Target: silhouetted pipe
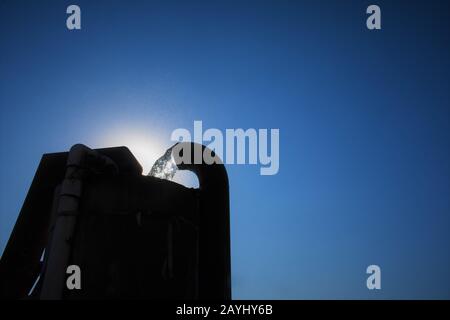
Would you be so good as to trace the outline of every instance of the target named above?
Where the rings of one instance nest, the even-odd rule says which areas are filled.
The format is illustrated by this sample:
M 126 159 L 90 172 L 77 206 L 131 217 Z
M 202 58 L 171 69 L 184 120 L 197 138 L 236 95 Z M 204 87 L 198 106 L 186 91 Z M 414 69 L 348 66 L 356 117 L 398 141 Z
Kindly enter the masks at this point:
M 231 273 L 230 248 L 229 191 L 228 176 L 224 165 L 221 159 L 205 146 L 196 143 L 188 142 L 176 143 L 172 148 L 172 154 L 179 170 L 188 170 L 194 172 L 197 176 L 199 180 L 200 193 L 199 258 L 199 278 L 200 276 L 199 295 L 199 299 L 231 299 Z M 205 152 L 211 154 L 214 161 L 212 164 L 205 163 L 205 159 L 199 156 L 200 151 L 202 156 Z M 186 151 L 190 153 L 190 159 L 184 155 Z M 197 151 L 197 157 L 194 156 Z
M 109 172 L 116 173 L 118 169 L 117 165 L 109 158 L 81 144 L 76 144 L 70 150 L 67 161 L 65 177 L 62 183 L 56 211 L 56 215 L 51 237 L 46 264 L 46 268 L 42 286 L 41 299 L 61 299 L 63 291 L 65 287 L 66 269 L 68 265 L 71 249 L 71 243 L 76 224 L 82 190 L 83 180 L 91 173 Z

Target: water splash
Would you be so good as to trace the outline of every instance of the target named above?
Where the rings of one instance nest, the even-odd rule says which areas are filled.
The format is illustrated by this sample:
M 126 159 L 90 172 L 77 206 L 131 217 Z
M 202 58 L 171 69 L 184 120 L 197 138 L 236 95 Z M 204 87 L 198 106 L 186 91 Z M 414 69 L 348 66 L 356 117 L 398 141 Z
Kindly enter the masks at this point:
M 161 157 L 155 162 L 148 175 L 151 176 L 162 179 L 171 180 L 175 174 L 177 170 L 178 169 L 174 159 L 172 156 L 172 150 L 168 149 L 162 157 Z

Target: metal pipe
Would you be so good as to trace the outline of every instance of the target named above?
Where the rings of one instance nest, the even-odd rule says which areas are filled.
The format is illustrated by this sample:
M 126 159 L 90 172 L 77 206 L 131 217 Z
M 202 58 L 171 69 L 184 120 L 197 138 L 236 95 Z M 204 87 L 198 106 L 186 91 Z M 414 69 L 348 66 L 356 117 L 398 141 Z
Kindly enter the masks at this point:
M 231 276 L 229 202 L 229 188 L 227 172 L 222 161 L 214 152 L 203 145 L 191 142 L 176 143 L 172 148 L 172 155 L 179 170 L 189 170 L 196 174 L 199 180 L 200 193 L 199 252 L 199 299 L 231 299 Z M 205 154 L 211 156 L 207 164 L 205 161 Z M 185 157 L 187 151 L 189 156 Z
M 65 285 L 66 271 L 70 257 L 72 238 L 75 230 L 82 192 L 83 180 L 90 174 L 94 173 L 109 172 L 116 173 L 118 169 L 115 163 L 109 158 L 81 144 L 76 144 L 70 150 L 67 161 L 65 177 L 62 184 L 57 206 L 56 217 L 52 232 L 52 240 L 49 245 L 46 269 L 43 279 L 41 295 L 41 299 L 61 299 L 62 297 Z

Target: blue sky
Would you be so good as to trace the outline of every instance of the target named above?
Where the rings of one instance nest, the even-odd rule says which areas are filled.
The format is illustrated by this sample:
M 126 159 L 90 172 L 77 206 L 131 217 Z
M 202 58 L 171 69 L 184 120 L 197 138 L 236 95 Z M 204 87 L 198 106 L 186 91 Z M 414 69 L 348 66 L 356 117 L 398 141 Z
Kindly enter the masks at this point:
M 280 128 L 280 172 L 274 176 L 260 176 L 258 165 L 227 165 L 230 181 L 233 291 L 233 298 L 278 298 L 293 299 L 316 298 L 450 298 L 450 151 L 449 58 L 450 9 L 446 1 L 376 1 L 382 11 L 382 31 L 368 31 L 365 24 L 368 1 L 14 1 L 0 2 L 0 123 L 2 151 L 0 157 L 0 252 L 5 246 L 42 154 L 48 152 L 63 151 L 80 142 L 95 148 L 127 144 L 147 169 L 171 145 L 170 134 L 176 128 L 193 129 L 193 120 L 202 120 L 205 128 Z M 65 25 L 67 5 L 78 3 L 82 12 L 82 31 L 68 31 Z M 382 272 L 382 290 L 367 291 L 365 269 L 370 264 L 380 265 Z

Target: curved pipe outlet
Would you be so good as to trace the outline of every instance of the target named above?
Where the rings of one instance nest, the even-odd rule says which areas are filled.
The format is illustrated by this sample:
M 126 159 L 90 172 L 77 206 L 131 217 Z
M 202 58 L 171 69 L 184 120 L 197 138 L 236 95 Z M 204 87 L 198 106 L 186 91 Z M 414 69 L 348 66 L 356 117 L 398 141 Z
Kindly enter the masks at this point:
M 231 277 L 230 244 L 229 191 L 228 176 L 222 160 L 211 150 L 203 145 L 191 142 L 180 142 L 171 147 L 172 155 L 179 170 L 188 170 L 195 173 L 199 179 L 200 205 L 199 240 L 200 245 L 199 252 L 199 275 L 200 279 L 199 298 L 216 299 L 231 299 Z

